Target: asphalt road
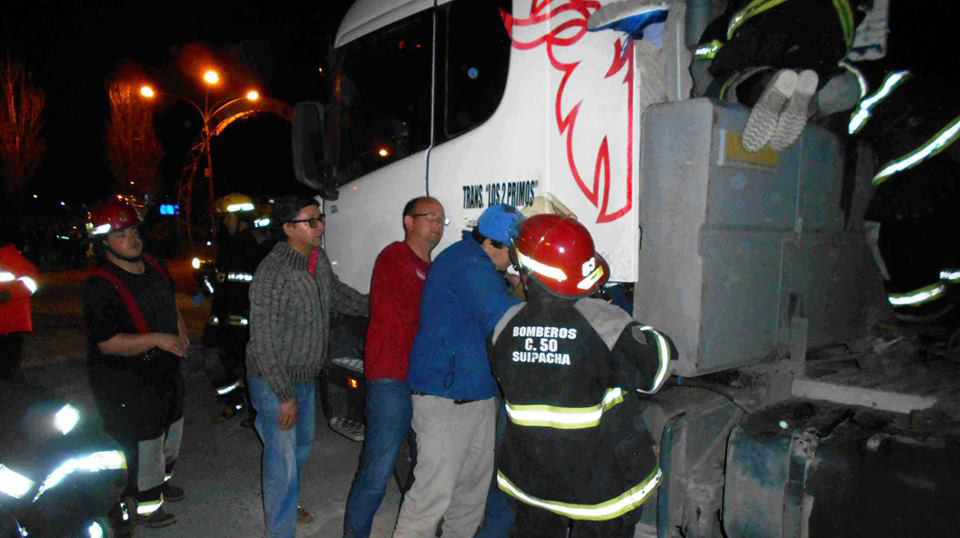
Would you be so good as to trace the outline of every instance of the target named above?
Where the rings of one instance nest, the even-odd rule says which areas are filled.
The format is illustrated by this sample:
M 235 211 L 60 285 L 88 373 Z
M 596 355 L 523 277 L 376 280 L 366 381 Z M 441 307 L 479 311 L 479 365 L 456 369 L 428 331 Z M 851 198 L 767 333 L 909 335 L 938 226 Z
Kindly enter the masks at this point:
M 216 356 L 198 345 L 210 301 L 196 307 L 191 300 L 193 285 L 190 265 L 186 260 L 176 260 L 169 265 L 177 284 L 177 301 L 189 327 L 193 343 L 182 367 L 187 387 L 184 438 L 173 482 L 186 490 L 186 498 L 180 502 L 167 504 L 166 509 L 177 516 L 178 523 L 163 529 L 137 528 L 137 536 L 223 538 L 263 536 L 259 465 L 261 445 L 253 429 L 242 427 L 237 419 L 214 425 L 211 419 L 221 409 L 209 380 L 217 367 Z M 39 289 L 33 300 L 35 331 L 24 339 L 24 374 L 28 381 L 47 387 L 69 399 L 84 412 L 96 414 L 85 369 L 86 346 L 83 329 L 81 297 L 85 271 L 59 271 L 42 273 Z M 313 523 L 298 528 L 297 537 L 340 537 L 346 495 L 357 466 L 361 445 L 333 433 L 318 408 L 316 441 L 302 477 L 300 502 L 317 517 Z M 390 537 L 402 496 L 392 481 L 374 524 L 372 538 Z

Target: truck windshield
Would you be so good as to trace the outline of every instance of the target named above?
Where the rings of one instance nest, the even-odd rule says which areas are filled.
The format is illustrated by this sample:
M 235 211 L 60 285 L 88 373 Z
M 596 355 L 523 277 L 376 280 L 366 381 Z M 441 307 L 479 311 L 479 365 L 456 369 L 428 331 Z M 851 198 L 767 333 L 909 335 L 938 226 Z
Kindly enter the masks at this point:
M 433 11 L 426 11 L 345 45 L 339 52 L 333 90 L 334 104 L 332 119 L 333 138 L 339 141 L 338 175 L 341 182 L 357 177 L 395 160 L 427 148 L 430 140 L 431 72 L 432 57 Z

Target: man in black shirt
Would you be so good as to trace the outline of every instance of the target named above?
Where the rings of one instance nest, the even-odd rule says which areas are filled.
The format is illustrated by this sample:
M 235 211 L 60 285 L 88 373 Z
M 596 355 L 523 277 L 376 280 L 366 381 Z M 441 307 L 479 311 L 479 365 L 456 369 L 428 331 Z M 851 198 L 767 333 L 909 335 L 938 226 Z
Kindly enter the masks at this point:
M 120 200 L 112 199 L 93 210 L 89 230 L 98 264 L 87 281 L 84 292 L 84 312 L 89 344 L 88 369 L 96 403 L 106 430 L 123 446 L 128 466 L 128 482 L 125 495 L 136 500 L 136 522 L 151 527 L 163 527 L 175 522 L 175 517 L 162 509 L 163 500 L 176 501 L 183 498 L 183 490 L 168 483 L 179 451 L 183 422 L 184 385 L 179 362 L 185 357 L 189 343 L 184 323 L 175 303 L 173 284 L 165 267 L 144 252 L 137 228 L 141 222 L 134 208 Z

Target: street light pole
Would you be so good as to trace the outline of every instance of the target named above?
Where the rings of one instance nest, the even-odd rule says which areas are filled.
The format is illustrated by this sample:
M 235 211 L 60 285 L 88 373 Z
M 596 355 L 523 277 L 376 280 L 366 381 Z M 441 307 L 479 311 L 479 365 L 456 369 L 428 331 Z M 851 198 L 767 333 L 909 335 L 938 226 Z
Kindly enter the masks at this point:
M 191 210 L 192 206 L 193 178 L 196 172 L 197 163 L 198 159 L 205 157 L 206 163 L 204 170 L 204 176 L 207 180 L 211 208 L 210 215 L 210 228 L 211 234 L 215 234 L 216 228 L 216 218 L 212 209 L 215 202 L 213 182 L 212 153 L 212 141 L 211 122 L 214 117 L 229 106 L 244 99 L 254 102 L 260 98 L 259 93 L 254 90 L 248 91 L 244 96 L 219 102 L 210 103 L 209 94 L 209 87 L 219 84 L 219 74 L 214 70 L 210 69 L 203 73 L 204 89 L 204 99 L 202 108 L 191 99 L 180 95 L 164 92 L 157 92 L 149 86 L 142 86 L 139 93 L 145 98 L 151 99 L 158 93 L 184 101 L 193 107 L 199 114 L 202 122 L 201 137 L 199 145 L 194 145 L 194 152 L 200 151 L 185 165 L 184 174 L 180 182 L 187 180 L 186 191 L 185 217 L 188 237 L 192 241 Z M 181 192 L 178 197 L 185 194 Z M 180 190 L 184 190 L 182 184 Z

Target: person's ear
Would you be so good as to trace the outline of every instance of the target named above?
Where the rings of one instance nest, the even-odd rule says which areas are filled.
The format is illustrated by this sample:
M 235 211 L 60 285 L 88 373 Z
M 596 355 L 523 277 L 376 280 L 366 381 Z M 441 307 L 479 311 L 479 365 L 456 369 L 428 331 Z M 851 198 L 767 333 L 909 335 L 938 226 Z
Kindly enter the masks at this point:
M 414 217 L 413 217 L 409 215 L 405 215 L 403 218 L 403 226 L 405 231 L 409 231 L 413 228 L 414 222 Z

